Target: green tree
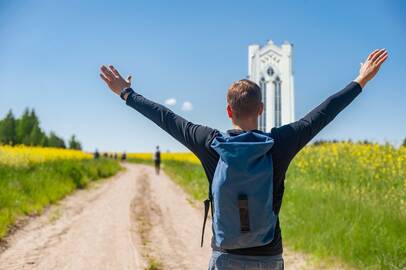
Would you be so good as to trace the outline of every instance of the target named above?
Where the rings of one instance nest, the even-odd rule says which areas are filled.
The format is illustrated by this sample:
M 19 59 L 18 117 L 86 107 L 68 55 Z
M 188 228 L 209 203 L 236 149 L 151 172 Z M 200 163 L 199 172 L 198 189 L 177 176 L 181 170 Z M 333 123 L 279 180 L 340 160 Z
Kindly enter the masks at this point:
M 51 147 L 66 148 L 66 146 L 64 140 L 56 135 L 53 131 L 51 131 L 48 137 L 47 144 L 47 146 Z
M 45 146 L 46 142 L 46 136 L 40 127 L 40 123 L 38 118 L 33 108 L 31 111 L 27 108 L 26 108 L 23 113 L 20 119 L 18 120 L 16 130 L 18 144 L 19 143 L 26 145 L 41 146 Z
M 69 141 L 69 148 L 72 149 L 82 150 L 82 148 L 81 143 L 77 140 L 75 135 L 72 135 Z
M 41 146 L 48 147 L 49 145 L 48 140 L 49 140 L 48 136 L 44 133 L 44 137 L 43 135 L 41 142 L 40 143 Z
M 41 128 L 39 119 L 34 109 L 26 108 L 20 118 L 16 119 L 10 110 L 5 119 L 0 120 L 0 144 L 12 144 L 10 145 L 21 144 L 35 146 L 45 146 L 61 148 L 66 148 L 65 140 L 58 136 L 52 130 L 48 136 Z M 81 149 L 81 144 L 73 134 L 69 143 L 70 148 L 75 149 Z
M 12 145 L 16 144 L 17 140 L 16 135 L 16 120 L 11 110 L 10 109 L 5 118 L 1 121 L 0 126 L 0 144 L 8 144 Z
M 402 146 L 406 147 L 406 137 L 403 141 Z
M 28 108 L 26 108 L 23 113 L 23 114 L 19 120 L 16 129 L 16 131 L 18 143 L 29 145 L 29 137 L 32 131 L 34 123 L 33 122 L 30 116 L 30 112 Z
M 44 137 L 45 138 L 46 138 L 45 134 L 38 125 L 34 125 L 29 136 L 29 144 L 33 146 L 44 146 L 43 144 L 45 141 Z

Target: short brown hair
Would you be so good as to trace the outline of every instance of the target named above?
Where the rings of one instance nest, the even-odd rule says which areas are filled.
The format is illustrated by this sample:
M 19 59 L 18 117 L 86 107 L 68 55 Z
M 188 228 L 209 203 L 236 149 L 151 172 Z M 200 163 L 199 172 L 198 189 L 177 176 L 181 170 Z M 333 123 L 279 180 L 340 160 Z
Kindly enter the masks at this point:
M 245 118 L 254 115 L 258 110 L 261 103 L 261 91 L 259 86 L 255 83 L 251 81 L 246 79 L 241 79 L 243 80 L 235 81 L 229 88 L 227 94 L 227 101 L 230 106 L 233 113 L 236 118 Z

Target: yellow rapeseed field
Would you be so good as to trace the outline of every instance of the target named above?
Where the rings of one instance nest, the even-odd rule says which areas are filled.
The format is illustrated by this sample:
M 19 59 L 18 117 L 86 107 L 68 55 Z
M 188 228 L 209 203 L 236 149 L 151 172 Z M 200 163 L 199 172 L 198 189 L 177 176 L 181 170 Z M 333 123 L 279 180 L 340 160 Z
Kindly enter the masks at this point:
M 192 153 L 191 152 L 187 153 L 178 152 L 176 153 L 161 153 L 161 159 L 164 160 L 173 160 L 189 162 L 195 164 L 200 164 L 200 162 L 196 156 Z M 153 158 L 153 153 L 130 153 L 129 155 L 128 153 L 128 158 L 132 158 L 148 160 L 152 160 Z
M 77 150 L 64 149 L 47 147 L 46 148 L 40 147 L 32 147 L 20 145 L 18 146 L 9 146 L 5 145 L 0 147 L 0 164 L 6 165 L 17 166 L 23 166 L 31 164 L 41 163 L 47 161 L 57 160 L 64 159 L 74 159 L 78 160 L 83 159 L 91 159 L 93 155 Z
M 370 190 L 377 191 L 388 201 L 395 203 L 402 207 L 406 206 L 406 200 L 403 194 L 402 190 L 406 190 L 406 147 L 402 147 L 398 149 L 388 146 L 376 144 L 362 144 L 346 142 L 340 142 L 338 143 L 330 143 L 314 146 L 307 146 L 294 159 L 291 170 L 297 175 L 304 174 L 310 175 L 314 180 L 318 179 L 320 181 L 313 181 L 308 185 L 314 185 L 314 189 L 320 190 L 321 189 L 329 190 L 334 189 L 335 185 L 340 184 L 346 185 L 350 188 L 353 195 L 366 195 Z M 200 162 L 194 154 L 190 153 L 161 153 L 162 161 L 169 160 L 183 161 L 195 164 L 200 164 Z M 152 160 L 154 154 L 150 153 L 130 153 L 127 157 L 148 160 Z
M 395 204 L 404 209 L 406 205 L 406 147 L 402 147 L 398 149 L 388 146 L 376 144 L 359 144 L 343 142 L 342 143 L 328 144 L 306 147 L 301 152 L 294 160 L 293 167 L 296 176 L 307 174 L 311 176 L 314 180 L 320 180 L 311 183 L 315 189 L 319 190 L 323 189 L 330 190 L 334 189 L 337 184 L 343 185 L 351 189 L 352 195 L 360 197 L 369 196 L 369 191 L 376 191 L 385 201 Z

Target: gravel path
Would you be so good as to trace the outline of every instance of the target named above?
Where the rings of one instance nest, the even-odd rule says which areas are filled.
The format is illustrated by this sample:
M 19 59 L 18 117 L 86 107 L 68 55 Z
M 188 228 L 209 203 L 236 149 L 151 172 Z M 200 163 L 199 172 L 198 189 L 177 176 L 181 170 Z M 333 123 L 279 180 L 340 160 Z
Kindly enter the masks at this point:
M 51 207 L 41 217 L 33 219 L 24 227 L 7 239 L 9 248 L 0 255 L 0 269 L 47 269 L 73 269 L 77 270 L 100 269 L 140 269 L 141 259 L 134 245 L 133 223 L 129 215 L 131 202 L 135 194 L 136 180 L 141 173 L 135 166 L 128 166 L 127 170 L 106 181 L 97 182 L 97 186 L 87 190 L 81 190 L 61 201 L 59 205 Z

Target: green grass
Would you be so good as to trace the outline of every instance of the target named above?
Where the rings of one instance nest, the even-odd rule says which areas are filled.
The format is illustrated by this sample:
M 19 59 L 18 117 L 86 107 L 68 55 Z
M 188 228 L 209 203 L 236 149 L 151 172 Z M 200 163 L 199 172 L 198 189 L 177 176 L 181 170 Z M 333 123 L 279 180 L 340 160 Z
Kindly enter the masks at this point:
M 372 207 L 360 200 L 355 200 L 347 196 L 345 188 L 321 192 L 307 186 L 309 179 L 294 179 L 290 178 L 287 182 L 285 195 L 281 213 L 281 221 L 284 239 L 288 245 L 298 250 L 313 254 L 319 258 L 334 257 L 363 269 L 402 269 L 401 265 L 405 265 L 405 223 L 400 216 L 396 214 L 396 209 Z
M 406 269 L 406 221 L 404 204 L 405 200 L 405 184 L 404 151 L 378 146 L 346 145 L 328 145 L 321 147 L 309 147 L 294 160 L 288 171 L 285 184 L 285 192 L 280 217 L 282 231 L 284 242 L 291 248 L 307 253 L 320 260 L 333 263 L 341 262 L 358 269 Z M 201 201 L 207 197 L 207 180 L 203 168 L 199 165 L 181 161 L 163 160 L 163 167 L 166 173 L 189 194 L 195 199 Z M 153 164 L 149 161 L 144 164 Z
M 104 159 L 98 160 L 62 160 L 46 162 L 23 167 L 8 166 L 0 165 L 0 239 L 6 235 L 12 225 L 16 222 L 17 218 L 26 215 L 35 215 L 41 213 L 46 206 L 56 202 L 78 188 L 85 188 L 90 181 L 111 176 L 118 172 L 121 168 L 117 161 Z
M 162 270 L 164 269 L 162 263 L 160 263 L 157 259 L 150 257 L 148 259 L 148 264 L 146 268 L 144 269 L 147 270 Z
M 300 154 L 290 167 L 287 176 L 284 200 L 281 212 L 281 221 L 284 239 L 287 244 L 296 249 L 310 253 L 319 258 L 334 257 L 361 269 L 406 269 L 406 223 L 405 210 L 402 206 L 405 200 L 404 177 L 404 170 L 386 170 L 392 166 L 390 159 L 381 163 L 374 161 L 362 161 L 357 157 L 352 155 L 344 147 L 340 150 L 337 159 L 327 158 L 320 164 L 316 163 L 322 155 L 318 147 L 314 147 Z M 397 157 L 396 150 L 381 148 L 382 152 L 389 151 L 393 152 L 392 156 Z M 372 163 L 378 164 L 375 168 L 370 168 Z M 310 163 L 303 166 L 303 162 Z
M 169 176 L 189 194 L 195 199 L 199 201 L 202 201 L 206 199 L 208 195 L 208 183 L 207 178 L 201 165 L 186 162 L 171 160 L 165 160 L 163 163 L 163 168 L 167 175 Z
M 130 162 L 139 164 L 152 165 L 154 164 L 152 159 L 135 158 L 127 158 L 127 161 Z

